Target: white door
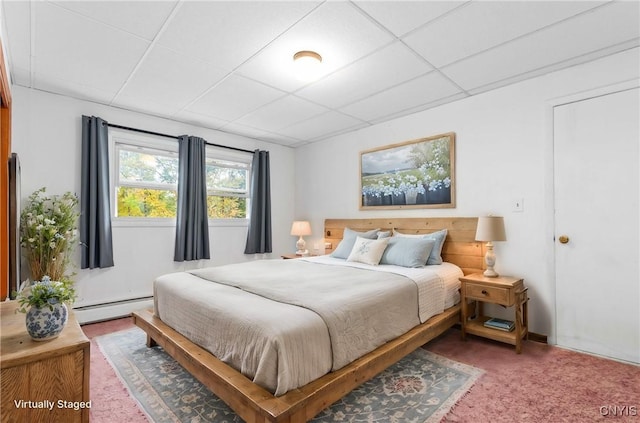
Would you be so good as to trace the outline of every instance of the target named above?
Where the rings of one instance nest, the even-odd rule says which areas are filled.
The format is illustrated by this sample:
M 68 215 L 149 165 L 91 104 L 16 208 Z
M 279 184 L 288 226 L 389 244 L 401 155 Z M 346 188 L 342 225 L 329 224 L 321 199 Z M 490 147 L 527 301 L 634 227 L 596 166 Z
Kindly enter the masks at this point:
M 640 334 L 639 219 L 639 190 L 640 90 L 636 88 L 554 107 L 554 145 L 556 324 L 557 345 L 640 364 Z

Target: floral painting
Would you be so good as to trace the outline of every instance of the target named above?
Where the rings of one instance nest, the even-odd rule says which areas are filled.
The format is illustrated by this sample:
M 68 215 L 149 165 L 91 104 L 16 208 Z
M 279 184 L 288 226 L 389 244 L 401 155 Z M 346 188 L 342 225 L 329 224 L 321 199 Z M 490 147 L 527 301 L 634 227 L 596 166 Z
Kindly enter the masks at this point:
M 386 146 L 361 152 L 360 168 L 361 178 L 360 209 L 430 208 L 455 208 L 454 145 L 456 133 L 447 133 L 434 136 Z

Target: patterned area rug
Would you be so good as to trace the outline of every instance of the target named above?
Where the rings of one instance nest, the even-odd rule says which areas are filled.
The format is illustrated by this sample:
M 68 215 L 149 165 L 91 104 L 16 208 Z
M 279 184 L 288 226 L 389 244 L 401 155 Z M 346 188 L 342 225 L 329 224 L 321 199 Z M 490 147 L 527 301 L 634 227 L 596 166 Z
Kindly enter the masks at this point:
M 470 389 L 483 371 L 473 367 L 450 360 L 422 349 L 418 349 L 319 414 L 312 422 L 373 422 L 426 423 L 439 422 Z M 147 348 L 145 332 L 136 328 L 95 338 L 99 347 L 131 394 L 139 403 L 152 422 L 229 423 L 242 421 L 232 410 L 185 370 L 159 347 Z

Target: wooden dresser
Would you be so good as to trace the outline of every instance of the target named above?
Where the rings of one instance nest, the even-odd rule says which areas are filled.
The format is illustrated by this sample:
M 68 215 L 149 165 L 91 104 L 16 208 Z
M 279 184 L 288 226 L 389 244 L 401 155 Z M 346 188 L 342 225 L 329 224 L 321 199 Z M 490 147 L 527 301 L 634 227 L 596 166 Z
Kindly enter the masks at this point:
M 15 312 L 18 306 L 16 301 L 0 302 L 0 358 L 1 408 L 0 413 L 2 422 L 89 422 L 90 401 L 89 388 L 90 342 L 81 329 L 72 312 L 70 312 L 68 323 L 58 338 L 48 341 L 37 342 L 32 340 L 26 331 L 24 314 Z

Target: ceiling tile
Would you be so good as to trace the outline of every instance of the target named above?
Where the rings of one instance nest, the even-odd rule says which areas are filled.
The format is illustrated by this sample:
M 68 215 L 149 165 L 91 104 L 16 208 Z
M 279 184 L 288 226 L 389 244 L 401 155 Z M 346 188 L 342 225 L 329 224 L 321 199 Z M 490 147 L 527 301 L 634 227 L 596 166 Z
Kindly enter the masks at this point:
M 326 75 L 358 59 L 392 41 L 393 37 L 372 22 L 348 2 L 326 2 L 315 10 L 244 65 L 239 68 L 238 72 L 253 79 L 286 91 L 296 90 L 308 83 L 297 79 L 293 71 L 293 55 L 300 50 L 313 50 L 322 56 L 322 74 Z
M 401 3 L 397 1 L 357 1 L 355 4 L 376 20 L 392 31 L 395 35 L 400 36 L 405 34 L 428 22 L 429 22 L 465 3 L 465 1 L 405 1 Z
M 106 90 L 94 85 L 85 85 L 64 79 L 53 78 L 49 75 L 42 76 L 36 72 L 33 77 L 33 88 L 45 91 L 59 94 L 79 99 L 87 100 L 104 104 L 109 104 L 116 92 L 115 88 L 111 90 Z
M 226 75 L 227 71 L 200 60 L 182 55 L 157 45 L 152 48 L 139 67 L 114 101 L 126 97 L 131 100 L 138 98 L 158 104 L 165 104 L 173 109 L 179 109 L 183 108 Z
M 446 97 L 459 93 L 460 89 L 453 84 L 439 73 L 434 71 L 426 75 L 387 90 L 373 96 L 352 104 L 348 106 L 341 108 L 342 112 L 366 121 L 371 121 L 379 119 L 385 116 L 398 113 L 404 110 L 413 108 Z
M 301 141 L 281 135 L 272 133 L 233 122 L 221 128 L 222 131 L 243 136 L 269 142 L 272 142 L 283 145 L 293 145 L 298 143 Z
M 0 3 L 0 7 L 2 7 L 2 25 L 7 37 L 4 41 L 8 63 L 17 68 L 21 68 L 19 75 L 20 80 L 27 80 L 27 86 L 30 82 L 31 56 L 30 33 L 31 29 L 30 14 L 30 8 L 31 6 L 29 2 L 9 2 L 5 1 Z
M 331 111 L 321 115 L 313 117 L 309 119 L 277 131 L 280 134 L 302 140 L 309 140 L 341 131 L 348 128 L 357 127 L 361 127 L 364 123 L 362 121 L 335 111 Z
M 33 63 L 41 81 L 50 77 L 108 91 L 120 88 L 150 44 L 138 37 L 96 22 L 46 2 L 34 2 L 30 4 L 35 8 L 35 49 Z
M 229 121 L 193 112 L 186 110 L 182 110 L 178 112 L 172 117 L 181 121 L 197 126 L 204 126 L 213 129 L 217 129 L 229 124 Z
M 114 7 L 113 1 L 58 1 L 52 2 L 57 5 L 66 9 L 71 10 L 101 22 L 150 40 L 154 38 L 176 5 L 177 1 L 162 0 L 164 1 L 118 1 L 117 7 Z
M 325 78 L 298 91 L 296 95 L 305 98 L 332 108 L 339 107 L 353 102 L 428 72 L 432 68 L 401 42 L 396 42 L 330 75 Z
M 191 1 L 182 3 L 180 8 L 159 39 L 161 45 L 210 62 L 228 70 L 234 69 L 314 8 L 318 2 L 307 1 L 289 2 L 231 1 Z
M 172 118 L 175 114 L 179 112 L 179 107 L 164 102 L 160 103 L 155 102 L 142 97 L 136 97 L 130 96 L 126 95 L 119 95 L 117 101 L 112 102 L 112 105 L 123 108 L 167 118 Z
M 301 121 L 323 113 L 327 111 L 327 109 L 303 99 L 290 95 L 260 108 L 253 112 L 241 118 L 236 122 L 243 125 L 250 126 L 268 131 L 273 132 Z
M 374 119 L 370 122 L 372 125 L 388 121 L 394 119 L 399 118 L 410 115 L 415 113 L 459 100 L 464 98 L 469 97 L 469 94 L 464 92 L 458 92 L 458 93 L 446 96 L 433 101 L 430 101 L 426 103 L 400 111 L 400 112 L 382 116 L 381 118 Z
M 188 107 L 188 110 L 208 116 L 213 116 L 230 121 L 237 119 L 261 106 L 266 104 L 286 95 L 286 93 L 251 80 L 238 75 L 231 75 L 217 85 L 194 103 Z
M 552 26 L 514 41 L 443 68 L 443 72 L 453 80 L 467 90 L 473 89 L 518 75 L 537 70 L 573 58 L 591 53 L 619 43 L 622 48 L 628 48 L 622 43 L 640 37 L 640 29 L 638 21 L 640 2 L 613 2 L 578 16 L 558 25 Z M 616 26 L 610 23 L 616 21 Z M 610 50 L 605 54 L 612 54 Z
M 536 30 L 553 23 L 595 7 L 605 2 L 585 1 L 521 1 L 499 2 L 483 1 L 481 2 L 471 2 L 440 19 L 412 33 L 403 39 L 408 44 L 435 66 L 440 67 Z

